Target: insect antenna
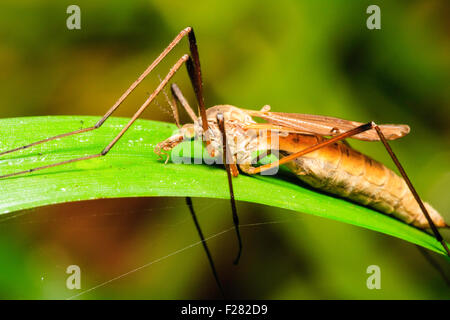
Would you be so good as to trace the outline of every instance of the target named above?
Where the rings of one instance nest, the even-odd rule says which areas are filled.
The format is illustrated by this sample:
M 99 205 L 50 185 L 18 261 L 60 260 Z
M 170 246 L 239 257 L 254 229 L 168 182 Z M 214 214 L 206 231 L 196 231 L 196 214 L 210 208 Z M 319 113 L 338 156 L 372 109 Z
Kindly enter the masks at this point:
M 236 167 L 230 154 L 228 150 L 229 150 L 226 137 L 226 131 L 225 127 L 223 114 L 219 113 L 218 112 L 217 116 L 217 121 L 222 135 L 223 155 L 223 161 L 227 172 L 228 182 L 230 194 L 230 200 L 231 204 L 233 221 L 236 232 L 239 247 L 238 254 L 234 262 L 235 266 L 239 262 L 242 250 L 242 242 L 240 233 L 239 228 L 239 219 L 237 213 L 236 205 L 233 188 L 232 179 L 232 166 Z M 237 173 L 237 167 L 236 170 Z
M 189 208 L 191 214 L 193 219 L 204 249 L 206 253 L 212 272 L 218 287 L 220 291 L 223 298 L 225 298 L 225 295 L 220 281 L 210 252 L 206 241 L 202 232 L 197 218 L 194 210 L 192 201 L 191 197 L 186 197 L 186 203 Z
M 172 95 L 172 99 L 170 99 L 165 86 L 162 92 L 163 94 L 167 103 L 170 107 L 172 112 L 168 112 L 167 109 L 161 106 L 156 99 L 154 100 L 156 105 L 158 106 L 160 110 L 167 114 L 168 114 L 174 118 L 175 123 L 178 128 L 181 128 L 180 119 L 175 99 Z M 158 75 L 160 82 L 162 82 L 160 75 Z

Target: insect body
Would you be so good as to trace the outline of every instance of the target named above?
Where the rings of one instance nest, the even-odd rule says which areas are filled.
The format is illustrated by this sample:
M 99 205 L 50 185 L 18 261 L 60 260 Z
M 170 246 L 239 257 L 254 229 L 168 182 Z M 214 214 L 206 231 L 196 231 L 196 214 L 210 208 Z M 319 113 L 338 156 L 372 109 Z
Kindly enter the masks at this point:
M 423 229 L 431 227 L 404 180 L 381 163 L 357 151 L 342 141 L 337 141 L 286 163 L 286 166 L 304 182 L 313 187 L 354 201 L 361 204 L 374 208 L 384 213 L 393 215 L 407 223 Z M 271 114 L 266 106 L 264 111 L 259 112 L 241 109 L 228 105 L 213 106 L 207 110 L 208 128 L 208 137 L 204 137 L 200 118 L 192 124 L 185 125 L 178 133 L 157 145 L 154 151 L 159 154 L 169 151 L 184 139 L 181 137 L 192 137 L 194 133 L 197 138 L 202 137 L 211 141 L 207 148 L 210 154 L 214 156 L 222 153 L 221 133 L 217 124 L 216 115 L 221 112 L 224 116 L 229 150 L 234 163 L 238 164 L 243 171 L 251 174 L 252 154 L 257 151 L 264 151 L 277 149 L 281 156 L 287 156 L 316 145 L 327 140 L 324 136 L 312 133 L 295 132 L 295 128 L 256 123 L 250 114 L 270 119 Z M 409 132 L 409 127 L 402 125 L 381 125 L 391 140 L 403 136 Z M 425 202 L 427 210 L 437 227 L 445 227 L 446 223 L 437 211 Z M 362 135 L 361 139 L 371 140 L 375 138 L 369 135 Z M 269 129 L 271 134 L 262 129 Z
M 404 180 L 391 170 L 379 162 L 355 150 L 342 142 L 338 142 L 296 159 L 286 164 L 300 179 L 313 187 L 354 201 L 374 208 L 384 213 L 392 215 L 408 223 L 420 228 L 426 228 L 430 227 Z M 322 136 L 310 136 L 298 134 L 290 134 L 281 147 L 283 151 L 294 153 L 324 140 Z M 443 219 L 436 210 L 427 203 L 424 204 L 437 227 L 445 227 L 446 225 Z

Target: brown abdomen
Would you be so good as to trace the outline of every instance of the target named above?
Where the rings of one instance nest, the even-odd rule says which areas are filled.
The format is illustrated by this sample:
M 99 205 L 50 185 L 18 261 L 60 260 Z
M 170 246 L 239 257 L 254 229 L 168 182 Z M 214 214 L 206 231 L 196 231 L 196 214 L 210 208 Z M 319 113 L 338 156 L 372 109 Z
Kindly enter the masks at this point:
M 429 228 L 428 223 L 419 206 L 402 178 L 379 162 L 353 149 L 342 142 L 338 142 L 322 148 L 286 164 L 301 180 L 315 188 L 343 197 L 347 198 L 364 205 L 369 206 L 387 214 L 391 214 L 407 223 L 422 228 Z M 325 140 L 324 137 L 299 134 L 290 134 L 286 137 L 280 137 L 279 148 L 282 153 L 289 154 L 297 152 Z M 445 227 L 446 225 L 442 217 L 428 203 L 424 204 L 437 227 Z

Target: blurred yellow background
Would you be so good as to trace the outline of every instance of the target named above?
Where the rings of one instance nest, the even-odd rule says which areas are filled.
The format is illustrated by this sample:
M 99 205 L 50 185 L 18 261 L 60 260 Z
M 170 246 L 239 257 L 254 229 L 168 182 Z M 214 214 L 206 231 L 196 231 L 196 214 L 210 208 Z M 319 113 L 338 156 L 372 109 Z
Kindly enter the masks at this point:
M 3 0 L 0 6 L 0 118 L 42 115 L 102 115 L 182 28 L 194 26 L 200 51 L 207 105 L 232 104 L 243 108 L 258 109 L 267 104 L 275 111 L 309 113 L 339 117 L 363 122 L 373 120 L 378 123 L 405 123 L 411 126 L 411 134 L 391 144 L 422 196 L 450 221 L 450 128 L 450 64 L 449 3 L 445 1 L 407 1 L 377 3 L 381 9 L 381 30 L 368 30 L 366 24 L 368 1 L 161 1 L 76 1 L 81 10 L 81 30 L 68 30 L 66 25 L 68 1 L 21 1 Z M 103 283 L 101 287 L 76 297 L 82 299 L 105 298 L 221 298 L 200 245 L 175 253 L 199 240 L 183 198 L 142 198 L 87 201 L 41 208 L 22 212 L 11 219 L 0 221 L 0 298 L 67 298 Z M 262 224 L 242 228 L 244 250 L 240 266 L 231 265 L 237 249 L 233 232 L 210 240 L 209 244 L 228 297 L 251 299 L 423 299 L 450 298 L 449 290 L 439 273 L 430 266 L 414 246 L 401 240 L 346 224 L 279 209 L 240 202 L 238 208 L 242 224 Z M 117 111 L 116 116 L 131 116 L 178 58 L 189 50 L 184 40 Z M 233 225 L 227 200 L 194 199 L 204 233 L 209 237 Z M 352 145 L 394 168 L 383 147 L 378 144 L 352 141 Z M 167 103 L 163 97 L 145 113 L 145 118 L 172 122 Z M 82 273 L 82 290 L 67 290 L 65 269 L 72 264 L 79 265 Z M 366 286 L 368 265 L 380 265 L 382 290 L 369 290 Z M 174 78 L 193 105 L 195 100 L 186 72 L 182 70 Z M 449 273 L 448 263 L 431 254 L 442 266 Z

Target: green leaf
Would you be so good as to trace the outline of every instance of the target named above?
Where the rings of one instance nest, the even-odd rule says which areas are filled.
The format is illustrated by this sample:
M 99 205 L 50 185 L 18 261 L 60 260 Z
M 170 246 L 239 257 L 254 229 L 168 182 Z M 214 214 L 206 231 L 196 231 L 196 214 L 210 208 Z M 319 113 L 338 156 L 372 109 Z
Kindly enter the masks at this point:
M 172 124 L 143 120 L 138 120 L 125 134 L 107 156 L 69 164 L 0 180 L 0 214 L 8 214 L 25 209 L 47 205 L 75 201 L 104 198 L 159 196 L 229 198 L 226 173 L 223 167 L 193 164 L 164 164 L 153 151 L 156 144 L 170 136 L 177 128 Z M 281 176 L 247 176 L 243 174 L 233 180 L 237 200 L 259 203 L 315 215 L 355 225 L 397 237 L 445 255 L 440 244 L 430 235 L 393 218 L 365 207 L 302 187 L 292 178 Z M 59 139 L 0 157 L 0 174 L 5 174 L 100 152 L 115 136 L 129 119 L 111 118 L 99 129 L 74 136 Z M 58 134 L 91 126 L 96 123 L 99 117 L 73 116 L 54 116 L 5 119 L 0 120 L 0 150 L 3 151 Z

